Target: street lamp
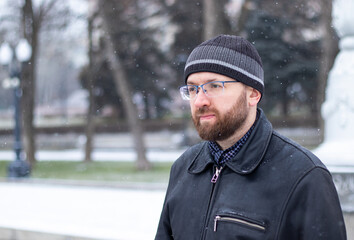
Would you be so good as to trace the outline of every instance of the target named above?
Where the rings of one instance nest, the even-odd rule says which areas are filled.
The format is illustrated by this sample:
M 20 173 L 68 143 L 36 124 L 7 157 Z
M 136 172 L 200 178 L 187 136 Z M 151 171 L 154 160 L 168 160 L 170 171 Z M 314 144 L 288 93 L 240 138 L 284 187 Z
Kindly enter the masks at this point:
M 15 122 L 14 133 L 14 142 L 15 160 L 9 164 L 8 169 L 8 178 L 15 178 L 28 177 L 30 174 L 30 166 L 23 158 L 22 152 L 21 129 L 21 115 L 20 102 L 22 94 L 21 84 L 20 86 L 22 68 L 22 64 L 30 59 L 32 52 L 31 47 L 25 39 L 21 39 L 17 45 L 14 52 L 8 43 L 3 43 L 0 48 L 0 62 L 2 66 L 8 67 L 9 77 L 3 81 L 3 87 L 13 89 L 14 93 L 14 103 L 15 111 L 14 118 Z

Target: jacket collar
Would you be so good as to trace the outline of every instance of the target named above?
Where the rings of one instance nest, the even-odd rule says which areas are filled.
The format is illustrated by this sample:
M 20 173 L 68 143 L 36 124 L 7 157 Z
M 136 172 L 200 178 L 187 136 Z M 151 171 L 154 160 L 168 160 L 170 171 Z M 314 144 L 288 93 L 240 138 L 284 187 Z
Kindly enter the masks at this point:
M 239 153 L 232 159 L 226 162 L 226 166 L 235 172 L 241 174 L 249 174 L 253 172 L 260 163 L 265 153 L 269 143 L 272 133 L 272 126 L 270 122 L 269 122 L 261 109 L 258 109 L 259 113 L 260 113 L 259 118 L 252 132 L 247 141 L 242 147 Z M 201 172 L 205 170 L 208 166 L 215 165 L 211 154 L 208 148 L 207 142 L 204 142 L 199 149 L 192 162 L 188 169 L 190 173 L 196 174 Z

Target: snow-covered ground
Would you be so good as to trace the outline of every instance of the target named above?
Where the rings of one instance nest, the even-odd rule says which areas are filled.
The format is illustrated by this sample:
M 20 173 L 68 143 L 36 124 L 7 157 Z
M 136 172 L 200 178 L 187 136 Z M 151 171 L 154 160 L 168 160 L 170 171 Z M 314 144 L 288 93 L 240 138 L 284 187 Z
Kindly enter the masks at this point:
M 85 237 L 94 239 L 135 240 L 139 239 L 143 240 L 154 239 L 166 189 L 153 187 L 148 190 L 137 189 L 106 187 L 95 185 L 91 186 L 77 186 L 69 184 L 41 184 L 30 182 L 0 182 L 0 228 L 7 229 L 13 229 L 43 233 L 58 234 L 62 236 Z M 57 151 L 43 150 L 37 151 L 37 160 L 42 161 L 82 161 L 84 157 L 84 150 L 80 148 Z M 93 152 L 93 161 L 135 161 L 136 153 L 130 148 L 125 149 L 99 148 Z M 149 161 L 175 161 L 185 149 L 174 149 L 166 150 L 149 148 L 147 154 Z M 9 149 L 0 153 L 0 160 L 14 160 L 14 152 Z
M 37 141 L 38 149 L 36 153 L 37 160 L 42 161 L 81 161 L 84 159 L 85 149 L 84 147 L 85 137 L 78 134 L 69 134 L 47 135 L 38 135 Z M 94 161 L 134 161 L 136 158 L 136 154 L 134 148 L 134 143 L 131 134 L 124 133 L 120 134 L 98 134 L 95 136 L 94 147 L 92 157 Z M 186 147 L 180 147 L 181 141 L 183 141 L 183 136 L 180 134 L 163 131 L 164 132 L 152 133 L 147 133 L 145 139 L 147 150 L 147 158 L 151 161 L 174 161 L 185 151 Z M 8 146 L 12 146 L 13 136 L 0 136 L 0 160 L 14 160 L 15 156 L 14 151 Z
M 135 240 L 153 239 L 155 234 L 163 202 L 165 190 L 133 190 L 109 188 L 83 187 L 21 183 L 0 183 L 0 227 L 58 234 L 69 236 L 86 237 L 96 239 Z
M 34 232 L 56 234 L 73 237 L 84 237 L 101 240 L 140 240 L 154 239 L 154 238 L 165 195 L 165 186 L 151 187 L 144 185 L 138 188 L 127 186 L 123 188 L 93 184 L 74 184 L 57 181 L 53 184 L 50 180 L 45 183 L 31 179 L 27 182 L 0 182 L 0 229 L 13 229 Z M 106 148 L 101 147 L 93 151 L 93 161 L 134 161 L 136 156 L 132 147 L 116 149 L 110 147 Z M 36 156 L 39 161 L 82 161 L 84 157 L 84 148 L 57 150 L 39 150 Z M 175 161 L 185 149 L 165 149 L 149 148 L 146 155 L 150 161 Z M 13 150 L 2 150 L 0 154 L 0 160 L 14 160 L 15 156 Z M 37 240 L 35 239 L 23 238 L 27 240 Z M 150 190 L 141 190 L 145 188 Z
M 84 150 L 80 149 L 67 149 L 69 150 L 53 151 L 47 150 L 37 151 L 36 156 L 38 161 L 82 161 L 84 158 Z M 136 158 L 136 154 L 133 149 L 112 150 L 112 149 L 104 150 L 106 149 L 101 149 L 97 150 L 94 150 L 92 154 L 93 161 L 134 161 Z M 176 150 L 147 150 L 147 158 L 151 161 L 175 161 L 186 149 L 180 149 Z M 15 155 L 14 151 L 9 150 L 5 151 L 0 151 L 0 160 L 6 160 L 10 161 L 15 159 Z

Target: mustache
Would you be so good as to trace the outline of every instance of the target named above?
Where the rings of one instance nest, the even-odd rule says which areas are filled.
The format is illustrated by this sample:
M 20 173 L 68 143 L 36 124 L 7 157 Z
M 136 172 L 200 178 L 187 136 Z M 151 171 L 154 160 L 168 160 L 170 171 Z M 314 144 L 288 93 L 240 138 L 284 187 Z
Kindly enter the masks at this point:
M 203 114 L 207 112 L 212 112 L 212 109 L 210 109 L 206 106 L 204 106 L 200 108 L 195 112 L 198 114 Z
M 218 115 L 218 111 L 215 110 L 215 109 L 207 107 L 208 106 L 204 106 L 200 108 L 199 108 L 195 111 L 195 115 L 199 117 L 201 115 L 207 113 L 212 113 L 216 115 Z

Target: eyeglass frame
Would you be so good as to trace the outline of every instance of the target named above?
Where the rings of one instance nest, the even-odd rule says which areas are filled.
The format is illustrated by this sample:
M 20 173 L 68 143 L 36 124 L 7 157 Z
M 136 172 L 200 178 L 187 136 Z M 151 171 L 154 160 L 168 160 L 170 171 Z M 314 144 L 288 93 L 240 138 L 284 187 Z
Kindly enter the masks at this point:
M 232 81 L 213 81 L 205 83 L 200 85 L 196 85 L 190 84 L 184 85 L 180 87 L 179 88 L 180 93 L 182 97 L 182 99 L 187 101 L 194 100 L 197 96 L 199 92 L 199 88 L 201 88 L 203 92 L 207 97 L 211 97 L 212 99 L 212 96 L 208 96 L 207 92 L 206 91 L 203 86 L 208 84 L 215 83 L 215 82 L 222 83 L 223 91 L 224 93 L 225 86 L 224 88 L 225 83 L 236 83 L 241 81 L 234 80 Z M 182 93 L 181 89 L 189 86 L 193 86 L 196 87 L 196 93 L 194 97 L 192 98 L 187 99 L 183 93 Z M 213 96 L 216 97 L 218 97 L 217 96 Z M 219 96 L 221 95 L 217 95 Z

